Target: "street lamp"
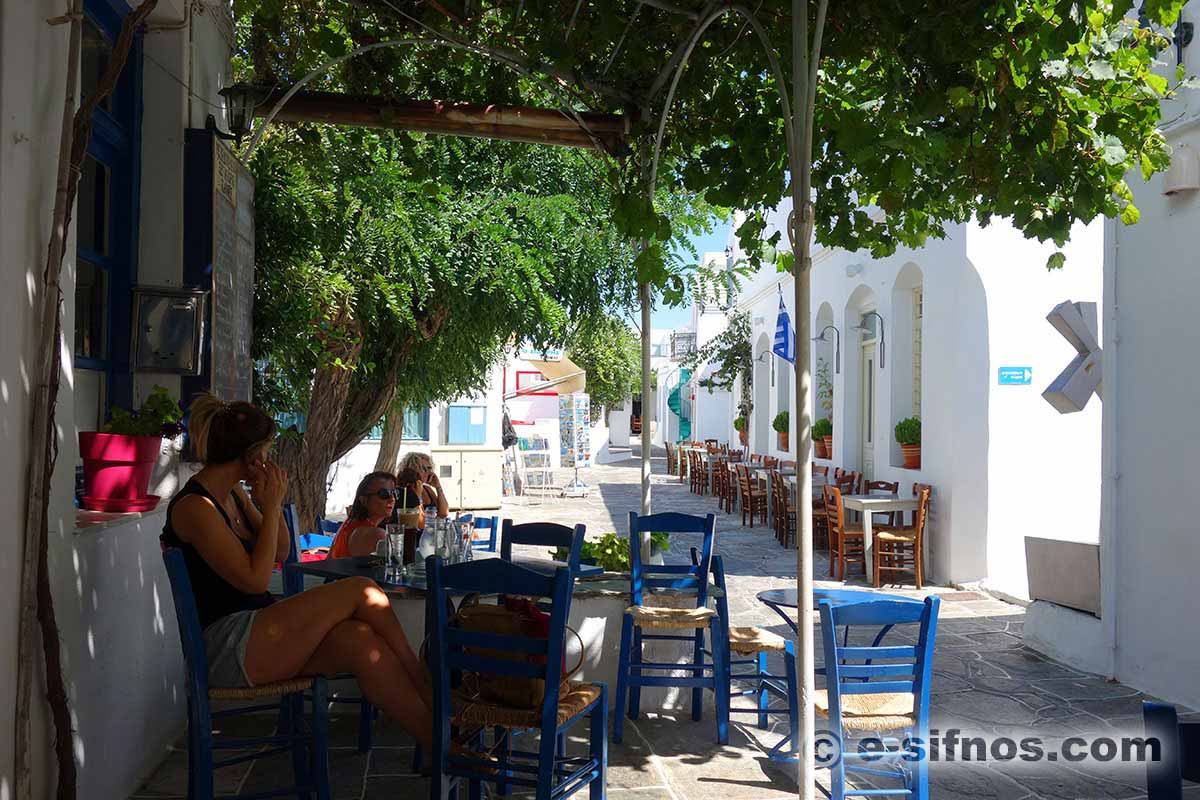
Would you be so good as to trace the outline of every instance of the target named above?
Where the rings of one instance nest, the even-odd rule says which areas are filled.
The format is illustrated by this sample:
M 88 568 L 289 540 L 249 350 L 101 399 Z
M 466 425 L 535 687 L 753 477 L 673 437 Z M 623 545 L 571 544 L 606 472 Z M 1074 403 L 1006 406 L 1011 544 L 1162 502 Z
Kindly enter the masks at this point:
M 860 324 L 851 327 L 851 329 L 861 333 L 874 333 L 873 329 L 865 324 L 867 318 L 873 316 L 879 320 L 879 369 L 885 368 L 885 335 L 884 322 L 882 317 L 877 311 L 871 310 L 862 315 Z
M 835 374 L 840 374 L 840 330 L 835 326 L 830 324 L 825 326 L 817 336 L 812 337 L 812 341 L 816 341 L 827 342 L 826 333 L 831 330 L 835 333 Z
M 226 101 L 226 114 L 231 136 L 239 141 L 250 130 L 255 110 L 266 90 L 262 88 L 247 84 L 239 83 L 221 89 L 219 93 Z

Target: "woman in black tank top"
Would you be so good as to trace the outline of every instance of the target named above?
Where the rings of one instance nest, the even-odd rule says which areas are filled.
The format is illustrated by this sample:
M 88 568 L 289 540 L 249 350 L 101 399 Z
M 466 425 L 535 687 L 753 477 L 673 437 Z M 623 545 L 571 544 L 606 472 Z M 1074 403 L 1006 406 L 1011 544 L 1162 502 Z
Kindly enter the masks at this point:
M 281 511 L 288 476 L 266 457 L 276 430 L 273 420 L 250 403 L 226 403 L 208 394 L 195 399 L 190 408 L 189 435 L 195 454 L 205 465 L 170 502 L 162 538 L 164 545 L 182 550 L 202 624 L 209 631 L 246 630 L 235 655 L 247 683 L 252 685 L 275 682 L 303 675 L 354 673 L 366 697 L 406 729 L 422 746 L 431 747 L 432 693 L 430 678 L 407 640 L 384 592 L 368 579 L 348 579 L 314 588 L 278 601 L 266 591 L 275 564 L 285 559 L 291 547 Z M 243 480 L 251 483 L 254 503 L 240 487 Z

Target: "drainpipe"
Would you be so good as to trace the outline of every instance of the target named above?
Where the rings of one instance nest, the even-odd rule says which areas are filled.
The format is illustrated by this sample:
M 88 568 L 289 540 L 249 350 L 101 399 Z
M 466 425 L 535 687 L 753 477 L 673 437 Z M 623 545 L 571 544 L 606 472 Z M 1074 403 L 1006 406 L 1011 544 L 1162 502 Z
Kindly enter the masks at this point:
M 1105 305 L 1102 358 L 1102 479 L 1101 516 L 1099 536 L 1101 579 L 1101 614 L 1102 628 L 1109 647 L 1107 677 L 1118 678 L 1119 626 L 1117 565 L 1118 527 L 1117 515 L 1119 506 L 1117 497 L 1121 479 L 1119 454 L 1117 450 L 1118 418 L 1117 388 L 1118 384 L 1119 312 L 1119 233 L 1122 227 L 1120 221 L 1109 219 L 1104 223 L 1110 235 L 1106 236 L 1105 261 L 1111 267 L 1105 271 L 1103 291 L 1105 298 L 1112 298 Z

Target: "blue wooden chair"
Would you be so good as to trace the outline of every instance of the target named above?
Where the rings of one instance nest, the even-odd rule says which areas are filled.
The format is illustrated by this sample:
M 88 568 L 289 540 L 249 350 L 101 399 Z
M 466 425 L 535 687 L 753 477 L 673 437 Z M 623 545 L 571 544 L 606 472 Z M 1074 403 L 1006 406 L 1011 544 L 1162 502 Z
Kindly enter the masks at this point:
M 703 689 L 714 690 L 718 743 L 728 744 L 729 682 L 726 654 L 730 651 L 720 615 L 707 606 L 709 577 L 713 554 L 716 515 L 701 517 L 676 513 L 665 513 L 643 516 L 630 512 L 631 596 L 623 620 L 614 717 L 613 740 L 620 744 L 623 734 L 623 721 L 627 704 L 629 719 L 636 720 L 640 712 L 640 687 L 679 687 L 692 689 L 691 707 L 693 721 L 702 719 Z M 697 565 L 644 565 L 640 559 L 642 532 L 703 533 L 704 539 Z M 643 657 L 643 643 L 647 640 L 689 642 L 693 644 L 693 660 L 691 664 L 647 662 Z M 688 608 L 665 608 L 646 605 L 647 589 L 670 589 L 695 593 L 695 606 Z M 646 670 L 657 672 L 687 671 L 691 676 L 647 675 Z M 709 631 L 711 660 L 705 660 L 705 631 Z M 645 633 L 646 628 L 653 630 L 691 631 L 689 633 Z
M 1143 701 L 1143 714 L 1150 757 L 1146 762 L 1147 776 L 1147 800 L 1183 800 L 1183 780 L 1200 784 L 1200 722 L 1179 723 L 1175 707 L 1169 705 Z M 1156 759 L 1153 743 L 1156 739 L 1158 748 Z
M 768 751 L 769 759 L 794 763 L 799 759 L 799 713 L 794 641 L 757 627 L 738 627 L 730 624 L 724 566 L 722 557 L 715 554 L 712 558 L 713 582 L 717 589 L 716 596 L 717 611 L 728 639 L 729 653 L 726 657 L 731 698 L 756 697 L 757 708 L 736 708 L 730 705 L 729 712 L 755 714 L 760 729 L 769 729 L 769 715 L 788 715 L 789 733 Z M 780 653 L 784 661 L 784 675 L 777 675 L 768 670 L 769 653 Z M 694 565 L 699 563 L 699 551 L 692 547 L 691 552 Z M 776 700 L 783 703 L 773 705 Z
M 487 540 L 475 539 L 472 544 L 473 549 L 490 552 L 496 552 L 501 528 L 501 519 L 498 515 L 487 517 L 474 516 L 474 523 L 476 532 L 483 530 L 489 531 L 490 535 Z
M 291 796 L 329 800 L 327 688 L 325 677 L 300 678 L 248 688 L 211 687 L 208 683 L 208 662 L 203 634 L 183 554 L 177 548 L 166 548 L 162 555 L 171 586 L 186 669 L 188 712 L 188 797 L 192 800 L 211 800 L 214 795 L 214 770 L 277 753 L 291 752 L 296 785 L 274 791 L 236 797 L 253 798 Z M 280 710 L 280 727 L 276 734 L 264 737 L 216 738 L 213 731 L 213 720 L 244 714 Z M 213 711 L 211 701 L 246 701 L 269 698 L 275 702 Z M 219 750 L 237 750 L 243 753 L 228 758 L 213 759 Z M 312 701 L 311 723 L 304 718 L 306 692 Z
M 297 534 L 297 524 L 298 518 L 295 505 L 290 503 L 283 506 L 283 515 L 287 526 L 291 545 L 283 566 L 283 590 L 286 598 L 304 591 L 304 576 L 293 566 L 299 564 L 301 544 L 304 537 Z M 335 693 L 327 697 L 328 702 L 359 705 L 359 721 L 358 750 L 361 754 L 370 752 L 373 746 L 373 723 L 376 717 L 376 708 L 364 697 L 342 696 Z M 354 680 L 354 676 L 349 674 L 332 676 L 332 680 L 343 681 Z
M 431 800 L 440 800 L 466 780 L 471 798 L 480 798 L 482 782 L 495 783 L 503 795 L 511 786 L 533 789 L 538 800 L 560 800 L 588 787 L 591 800 L 605 798 L 607 759 L 607 687 L 603 684 L 570 683 L 560 692 L 563 647 L 574 579 L 573 570 L 560 567 L 551 578 L 502 559 L 489 559 L 444 566 L 438 557 L 425 560 L 428 586 L 427 611 L 430 627 L 430 666 L 434 684 L 433 779 L 430 789 Z M 511 636 L 462 630 L 452 625 L 447 606 L 449 595 L 462 593 L 499 594 L 551 599 L 549 638 Z M 469 670 L 482 676 L 500 675 L 542 678 L 547 691 L 540 708 L 527 710 L 489 704 L 452 685 L 452 677 Z M 586 717 L 589 721 L 589 754 L 585 757 L 567 757 L 558 751 L 568 729 Z M 510 739 L 512 730 L 540 730 L 537 752 L 512 749 Z M 492 750 L 498 757 L 468 752 L 482 748 L 485 729 L 499 727 Z M 462 743 L 465 753 L 450 746 L 456 732 L 470 732 Z
M 577 523 L 573 528 L 555 523 L 538 522 L 515 525 L 511 519 L 503 519 L 500 548 L 501 559 L 511 562 L 513 545 L 528 545 L 568 549 L 569 553 L 566 563 L 571 567 L 573 575 L 577 574 L 580 564 L 581 552 L 587 527 Z
M 820 600 L 819 607 L 827 689 L 814 693 L 816 713 L 827 720 L 831 730 L 825 732 L 839 745 L 836 760 L 830 751 L 817 753 L 819 768 L 826 759 L 831 772 L 831 798 L 841 800 L 848 795 L 882 794 L 907 796 L 916 800 L 928 800 L 928 757 L 923 752 L 929 741 L 930 685 L 940 599 L 931 595 L 922 603 L 893 599 L 835 606 L 829 599 Z M 916 645 L 882 646 L 877 637 L 871 646 L 860 646 L 838 641 L 837 626 L 893 627 L 901 625 L 919 627 Z M 849 772 L 901 780 L 898 788 L 846 791 L 846 777 Z M 849 741 L 865 734 L 883 741 L 886 749 L 866 748 L 861 750 Z M 899 732 L 892 738 L 880 738 L 888 732 Z

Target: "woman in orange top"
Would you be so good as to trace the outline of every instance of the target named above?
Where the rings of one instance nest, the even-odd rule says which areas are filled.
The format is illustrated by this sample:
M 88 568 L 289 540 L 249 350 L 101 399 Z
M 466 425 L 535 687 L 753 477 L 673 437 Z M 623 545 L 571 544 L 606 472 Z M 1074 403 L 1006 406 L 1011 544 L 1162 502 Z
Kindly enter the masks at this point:
M 395 507 L 396 477 L 387 472 L 371 472 L 363 478 L 356 489 L 354 502 L 349 511 L 348 518 L 338 531 L 330 548 L 329 558 L 369 555 L 375 552 L 377 544 L 386 536 L 383 527 L 391 516 Z

